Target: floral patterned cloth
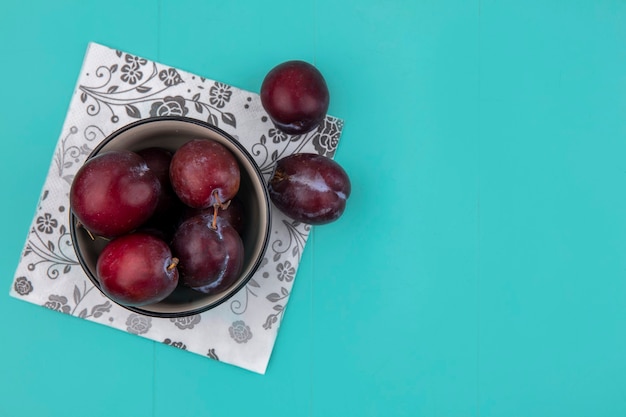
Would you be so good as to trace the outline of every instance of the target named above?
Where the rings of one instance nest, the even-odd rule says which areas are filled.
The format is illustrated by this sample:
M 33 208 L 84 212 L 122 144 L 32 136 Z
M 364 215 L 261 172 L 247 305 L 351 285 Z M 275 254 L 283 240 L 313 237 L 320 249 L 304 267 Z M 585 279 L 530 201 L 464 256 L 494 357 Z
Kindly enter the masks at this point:
M 253 156 L 267 181 L 277 159 L 296 152 L 311 152 L 333 157 L 344 125 L 341 120 L 328 116 L 317 130 L 303 135 L 291 136 L 275 129 L 262 107 L 257 94 L 160 64 L 131 54 L 92 43 L 88 48 L 78 81 L 29 232 L 10 292 L 16 298 L 147 338 L 172 346 L 260 373 L 265 372 L 311 227 L 290 219 L 273 209 L 271 240 L 260 268 L 248 284 L 233 297 L 215 309 L 189 317 L 166 319 L 144 316 L 127 310 L 109 301 L 92 284 L 79 265 L 71 241 L 68 224 L 68 193 L 74 175 L 94 147 L 109 134 L 128 123 L 139 119 L 167 115 L 187 116 L 209 122 L 223 129 L 239 140 Z

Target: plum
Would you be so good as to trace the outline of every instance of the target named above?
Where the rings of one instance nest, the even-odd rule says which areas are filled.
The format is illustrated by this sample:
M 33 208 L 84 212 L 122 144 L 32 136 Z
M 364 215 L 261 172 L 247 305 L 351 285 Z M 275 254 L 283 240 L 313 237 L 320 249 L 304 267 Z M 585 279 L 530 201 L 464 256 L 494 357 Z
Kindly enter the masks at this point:
M 121 304 L 129 306 L 140 306 L 155 303 L 164 299 L 173 292 L 178 283 L 179 275 L 177 267 L 178 260 L 172 257 L 171 250 L 165 242 L 153 235 L 148 233 L 135 232 L 118 237 L 110 241 L 99 255 L 96 266 L 98 280 L 101 286 L 101 290 L 113 300 Z
M 292 60 L 280 64 L 269 71 L 262 83 L 260 93 L 262 105 L 275 125 L 281 130 L 288 134 L 304 134 L 316 128 L 325 117 L 328 110 L 330 97 L 325 79 L 316 67 L 304 61 Z
M 135 152 L 124 150 L 115 150 L 102 153 L 88 160 L 78 171 L 72 183 L 70 191 L 70 207 L 80 224 L 94 235 L 110 238 L 122 235 L 132 231 L 141 225 L 152 216 L 158 204 L 161 188 L 159 181 L 155 175 L 148 167 L 144 159 Z
M 240 184 L 240 169 L 237 161 L 233 154 L 223 145 L 215 141 L 206 139 L 194 139 L 184 144 L 175 152 L 170 165 L 170 179 L 172 187 L 176 194 L 183 203 L 194 208 L 206 208 L 211 206 L 225 204 L 237 194 Z
M 338 219 L 344 212 L 347 200 L 351 192 L 351 184 L 348 176 L 344 169 L 335 161 L 327 157 L 316 154 L 302 153 L 296 153 L 278 160 L 268 185 L 269 195 L 275 206 L 285 214 L 293 219 L 313 225 L 327 224 Z
M 207 214 L 199 214 L 184 221 L 178 228 L 174 236 L 171 247 L 174 254 L 180 261 L 179 266 L 182 284 L 204 293 L 218 293 L 224 291 L 236 281 L 243 267 L 244 249 L 242 240 L 234 228 L 228 223 L 221 219 L 215 219 L 213 215 Z

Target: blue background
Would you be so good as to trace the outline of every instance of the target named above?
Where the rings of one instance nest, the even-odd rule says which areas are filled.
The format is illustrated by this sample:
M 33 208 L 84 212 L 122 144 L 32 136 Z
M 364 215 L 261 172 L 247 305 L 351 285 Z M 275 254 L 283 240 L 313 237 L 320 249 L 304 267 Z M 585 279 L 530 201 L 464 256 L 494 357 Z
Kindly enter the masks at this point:
M 0 288 L 7 290 L 1 298 L 0 416 L 36 416 L 434 416 L 625 416 L 626 407 L 626 2 L 619 0 L 531 0 L 527 1 L 395 0 L 212 1 L 174 0 L 36 1 L 3 3 L 0 19 L 0 124 L 3 148 L 0 170 L 3 186 Z M 351 175 L 353 192 L 345 215 L 337 222 L 313 229 L 267 373 L 263 376 L 10 298 L 8 293 L 89 40 L 94 41 L 258 93 L 265 72 L 286 59 L 302 59 L 315 63 L 325 76 L 331 92 L 330 114 L 346 120 L 336 159 Z

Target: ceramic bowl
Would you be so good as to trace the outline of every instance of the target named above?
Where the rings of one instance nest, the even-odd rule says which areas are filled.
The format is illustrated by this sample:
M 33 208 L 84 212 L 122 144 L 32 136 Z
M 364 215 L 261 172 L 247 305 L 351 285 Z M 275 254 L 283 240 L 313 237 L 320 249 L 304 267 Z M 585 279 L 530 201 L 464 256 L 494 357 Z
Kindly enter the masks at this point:
M 139 307 L 122 306 L 128 309 L 146 315 L 160 317 L 181 317 L 196 314 L 218 306 L 243 288 L 257 270 L 263 258 L 269 241 L 270 227 L 270 203 L 266 184 L 258 167 L 249 153 L 236 139 L 215 126 L 193 119 L 178 117 L 164 117 L 146 119 L 124 126 L 103 140 L 93 151 L 88 158 L 110 150 L 124 149 L 134 151 L 152 147 L 160 147 L 174 152 L 187 141 L 201 138 L 215 140 L 229 149 L 238 161 L 241 174 L 241 184 L 237 196 L 241 201 L 245 210 L 244 229 L 241 234 L 245 251 L 243 268 L 239 278 L 226 290 L 217 294 L 205 294 L 180 285 L 171 295 L 161 302 Z M 77 225 L 77 220 L 70 210 L 70 229 L 72 241 L 80 264 L 93 284 L 100 289 L 100 285 L 96 276 L 96 263 L 99 254 L 108 241 L 101 238 L 92 239 L 85 229 Z

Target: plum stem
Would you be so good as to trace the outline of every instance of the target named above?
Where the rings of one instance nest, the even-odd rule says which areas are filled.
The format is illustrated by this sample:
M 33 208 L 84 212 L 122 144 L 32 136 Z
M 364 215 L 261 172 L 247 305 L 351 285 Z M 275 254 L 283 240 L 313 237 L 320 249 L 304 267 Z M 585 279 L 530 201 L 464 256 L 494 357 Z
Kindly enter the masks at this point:
M 220 200 L 218 191 L 216 189 L 213 193 L 216 203 L 213 205 L 216 206 L 220 206 L 218 207 L 224 210 L 228 208 L 230 204 L 231 200 L 230 200 L 225 203 L 224 203 Z
M 167 267 L 167 270 L 170 271 L 175 268 L 178 264 L 179 263 L 179 259 L 173 256 L 171 264 Z
M 217 217 L 219 205 L 216 202 L 213 207 L 214 209 L 213 218 L 211 226 L 213 230 L 216 230 L 217 228 Z
M 217 228 L 217 221 L 218 213 L 219 209 L 220 209 L 224 210 L 228 208 L 232 200 L 227 201 L 226 203 L 222 203 L 219 197 L 218 191 L 216 189 L 213 193 L 216 202 L 213 205 L 214 210 L 213 217 L 212 226 L 211 224 L 212 229 L 216 230 Z
M 275 181 L 279 182 L 288 179 L 288 175 L 285 174 L 284 171 L 279 168 L 276 168 L 275 172 L 274 170 L 273 179 L 272 177 L 271 181 Z

